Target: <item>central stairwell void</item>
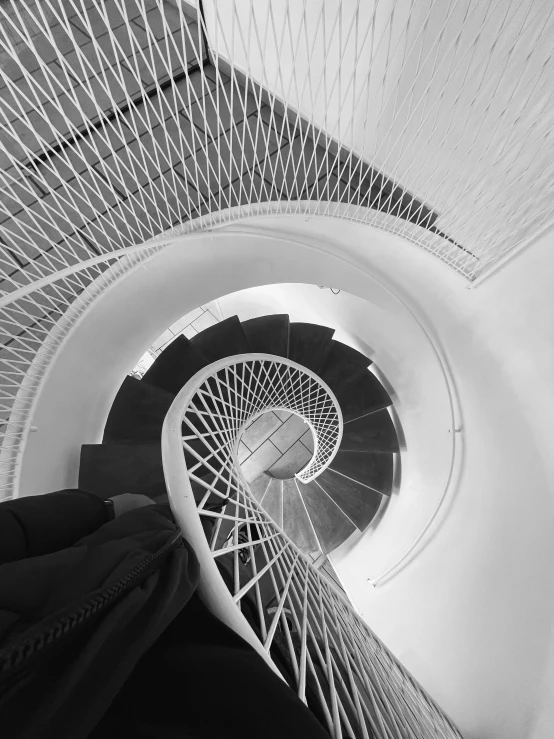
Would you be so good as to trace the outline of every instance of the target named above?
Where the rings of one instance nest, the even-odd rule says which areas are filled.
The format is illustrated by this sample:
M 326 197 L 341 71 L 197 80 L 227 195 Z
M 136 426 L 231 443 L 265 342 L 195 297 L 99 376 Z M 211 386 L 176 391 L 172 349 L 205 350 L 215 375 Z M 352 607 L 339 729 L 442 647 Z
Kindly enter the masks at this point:
M 306 464 L 292 474 L 275 476 L 270 467 L 248 483 L 250 493 L 262 508 L 300 549 L 314 559 L 332 552 L 357 531 L 364 532 L 392 492 L 396 456 L 399 451 L 398 439 L 388 408 L 392 403 L 390 396 L 369 368 L 371 362 L 368 357 L 333 338 L 334 330 L 325 326 L 307 323 L 290 323 L 288 315 L 268 315 L 242 322 L 235 316 L 206 329 L 190 340 L 181 335 L 163 351 L 142 378 L 127 377 L 118 393 L 107 421 L 102 445 L 85 445 L 82 451 L 79 483 L 81 487 L 104 495 L 106 490 L 136 492 L 158 497 L 165 492 L 160 443 L 162 423 L 174 397 L 196 373 L 217 362 L 237 355 L 264 354 L 288 359 L 314 373 L 332 393 L 341 416 L 342 436 L 323 468 L 307 478 L 305 474 L 319 450 L 306 455 Z M 200 485 L 221 472 L 213 460 L 211 465 L 197 463 L 195 473 Z M 263 459 L 266 444 L 276 449 L 269 437 L 254 453 Z M 184 459 L 195 469 L 195 449 L 191 449 Z M 261 388 L 272 382 L 269 376 L 256 379 Z M 285 445 L 288 423 L 279 430 Z M 308 431 L 313 428 L 313 418 L 306 418 Z M 301 408 L 296 414 L 303 417 Z

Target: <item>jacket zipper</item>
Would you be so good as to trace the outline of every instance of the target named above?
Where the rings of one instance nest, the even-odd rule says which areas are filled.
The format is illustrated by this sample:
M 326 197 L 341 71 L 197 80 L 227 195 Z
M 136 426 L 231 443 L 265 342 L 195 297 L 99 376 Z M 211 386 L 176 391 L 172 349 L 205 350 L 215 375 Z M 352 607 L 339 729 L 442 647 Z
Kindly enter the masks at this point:
M 117 582 L 110 585 L 95 595 L 83 605 L 61 616 L 43 630 L 19 643 L 0 651 L 0 673 L 5 673 L 19 666 L 33 655 L 51 645 L 93 616 L 97 615 L 117 598 L 133 587 L 137 579 L 149 568 L 173 549 L 183 546 L 182 534 L 179 529 L 175 535 L 158 550 L 150 555 Z

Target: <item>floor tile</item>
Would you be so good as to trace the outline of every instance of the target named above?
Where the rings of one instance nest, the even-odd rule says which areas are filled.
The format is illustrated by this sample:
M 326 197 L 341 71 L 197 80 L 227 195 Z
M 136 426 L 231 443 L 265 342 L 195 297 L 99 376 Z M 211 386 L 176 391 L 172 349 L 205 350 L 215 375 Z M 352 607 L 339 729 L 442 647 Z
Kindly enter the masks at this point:
M 279 417 L 282 422 L 284 422 L 288 420 L 293 414 L 288 411 L 282 410 L 274 410 L 273 412 Z
M 182 332 L 185 337 L 189 339 L 193 338 L 194 336 L 198 334 L 198 333 L 195 328 L 191 325 L 188 325 Z
M 246 445 L 242 443 L 242 440 L 239 444 L 238 453 L 238 457 L 239 463 L 243 463 L 251 454 L 251 452 Z
M 224 320 L 225 316 L 223 314 L 218 300 L 214 300 L 202 307 L 206 310 L 208 310 L 220 321 Z
M 170 328 L 173 332 L 177 334 L 181 332 L 190 324 L 197 319 L 203 314 L 203 310 L 200 308 L 195 308 L 195 309 L 186 314 L 176 321 Z
M 301 438 L 300 440 L 313 455 L 314 447 L 314 439 L 311 430 L 308 430 Z
M 151 348 L 155 350 L 159 350 L 163 346 L 174 338 L 173 334 L 168 330 L 166 330 L 153 343 Z
M 281 454 L 279 450 L 267 439 L 241 466 L 242 472 L 247 482 L 252 482 L 260 475 L 267 470 L 280 458 Z
M 256 450 L 274 431 L 280 427 L 281 422 L 277 416 L 271 412 L 265 413 L 248 426 L 242 437 L 242 442 L 252 451 Z
M 302 418 L 296 415 L 292 415 L 271 437 L 271 440 L 281 452 L 285 452 L 297 441 L 302 437 L 309 428 Z
M 218 323 L 217 319 L 208 311 L 206 311 L 198 318 L 191 324 L 196 331 L 200 332 L 209 327 Z
M 310 460 L 312 455 L 306 447 L 298 440 L 293 446 L 274 463 L 268 470 L 270 474 L 279 479 L 288 479 L 292 477 L 304 467 Z

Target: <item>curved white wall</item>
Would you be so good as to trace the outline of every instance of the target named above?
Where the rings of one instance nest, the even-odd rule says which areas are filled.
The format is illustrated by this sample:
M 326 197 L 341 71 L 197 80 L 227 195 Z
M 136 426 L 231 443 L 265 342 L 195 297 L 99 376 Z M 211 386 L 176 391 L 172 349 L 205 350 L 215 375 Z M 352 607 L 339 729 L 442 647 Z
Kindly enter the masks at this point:
M 546 238 L 477 289 L 471 290 L 437 261 L 394 237 L 353 224 L 316 218 L 274 217 L 251 219 L 250 224 L 183 239 L 104 296 L 73 333 L 48 377 L 33 420 L 39 431 L 32 434 L 23 460 L 22 493 L 29 494 L 75 483 L 80 443 L 99 441 L 105 416 L 123 376 L 162 329 L 191 308 L 226 293 L 255 285 L 292 281 L 333 285 L 368 299 L 374 276 L 390 285 L 428 320 L 452 367 L 463 411 L 464 461 L 461 478 L 436 529 L 416 559 L 383 586 L 373 589 L 366 580 L 376 574 L 371 541 L 363 537 L 337 567 L 347 587 L 368 622 L 453 717 L 468 737 L 545 738 L 552 735 L 548 707 L 553 701 L 549 682 L 554 600 L 550 583 L 550 564 L 554 556 L 552 486 L 554 475 L 553 445 L 554 307 L 550 298 L 553 253 Z M 252 226 L 282 236 L 280 242 L 246 230 Z M 286 239 L 286 230 L 294 235 L 295 242 Z

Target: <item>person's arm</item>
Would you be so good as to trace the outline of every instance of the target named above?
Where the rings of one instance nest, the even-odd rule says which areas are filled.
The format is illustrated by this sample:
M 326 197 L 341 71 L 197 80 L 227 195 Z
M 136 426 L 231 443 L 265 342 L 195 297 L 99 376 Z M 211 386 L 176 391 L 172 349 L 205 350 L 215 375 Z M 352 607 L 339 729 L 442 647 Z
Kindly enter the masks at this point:
M 73 489 L 48 494 L 14 499 L 0 504 L 0 564 L 50 553 L 72 546 L 75 542 L 99 528 L 111 518 L 109 509 L 105 502 L 96 495 L 81 490 Z

